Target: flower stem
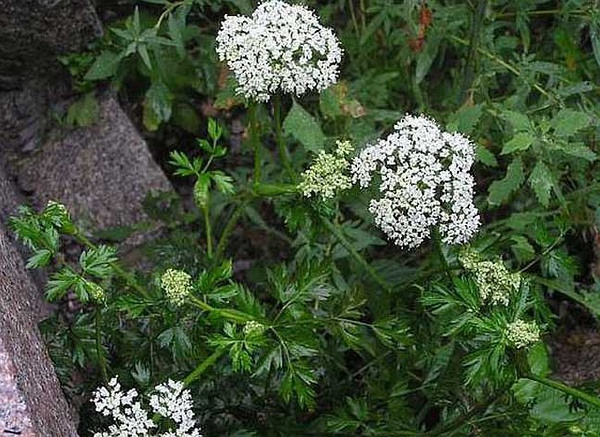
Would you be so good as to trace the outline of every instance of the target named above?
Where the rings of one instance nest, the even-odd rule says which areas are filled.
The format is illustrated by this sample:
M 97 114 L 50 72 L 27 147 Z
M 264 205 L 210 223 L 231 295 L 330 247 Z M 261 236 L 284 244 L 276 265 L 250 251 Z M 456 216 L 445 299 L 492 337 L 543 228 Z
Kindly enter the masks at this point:
M 225 349 L 221 348 L 218 348 L 207 358 L 196 367 L 183 381 L 184 386 L 187 387 L 193 382 L 197 379 L 211 366 L 225 353 Z
M 338 227 L 325 217 L 321 217 L 322 222 L 338 240 L 342 245 L 350 254 L 364 269 L 374 281 L 387 291 L 391 291 L 393 287 L 379 275 L 373 268 L 360 254 L 346 238 L 343 233 Z
M 204 219 L 206 236 L 207 244 L 207 253 L 209 258 L 212 258 L 213 252 L 213 246 L 212 229 L 210 220 L 209 209 L 209 205 L 207 201 L 207 204 L 203 206 L 202 210 Z
M 293 181 L 295 181 L 295 175 L 292 168 L 289 152 L 285 143 L 282 131 L 282 125 L 281 114 L 282 110 L 281 95 L 277 93 L 274 97 L 273 107 L 274 109 L 275 138 L 279 151 L 280 157 L 284 167 L 289 177 Z
M 218 242 L 215 254 L 215 261 L 217 262 L 220 260 L 227 245 L 229 238 L 233 231 L 247 204 L 246 200 L 239 203 L 235 208 L 224 229 Z
M 561 391 L 566 394 L 574 397 L 580 400 L 588 403 L 596 407 L 600 407 L 600 398 L 596 396 L 591 395 L 578 389 L 568 386 L 565 384 L 555 380 L 540 376 L 534 375 L 530 373 L 526 373 L 523 377 L 555 389 Z
M 248 109 L 249 127 L 249 131 L 250 143 L 254 151 L 254 171 L 253 175 L 254 183 L 259 183 L 261 178 L 261 152 L 260 135 L 258 126 L 257 113 L 257 104 L 254 102 L 250 102 Z
M 95 328 L 96 352 L 98 356 L 98 360 L 103 380 L 106 384 L 108 382 L 107 365 L 102 346 L 102 340 L 101 317 L 102 317 L 100 308 L 96 308 L 95 313 Z

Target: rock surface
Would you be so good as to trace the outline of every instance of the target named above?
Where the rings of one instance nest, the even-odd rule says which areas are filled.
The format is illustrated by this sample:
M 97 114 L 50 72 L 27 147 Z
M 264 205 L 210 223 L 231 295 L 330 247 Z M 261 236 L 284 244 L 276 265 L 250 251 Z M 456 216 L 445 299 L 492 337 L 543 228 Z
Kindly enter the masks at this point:
M 78 436 L 75 427 L 55 373 L 37 327 L 37 321 L 33 307 L 39 293 L 26 273 L 25 267 L 19 254 L 8 237 L 2 225 L 0 225 L 0 394 L 0 435 L 41 436 Z
M 69 209 L 75 221 L 84 224 L 87 228 L 100 229 L 130 225 L 144 219 L 142 203 L 150 190 L 167 191 L 173 189 L 164 174 L 153 160 L 144 141 L 114 98 L 106 95 L 100 102 L 100 117 L 93 126 L 72 130 L 64 138 L 49 142 L 21 162 L 17 170 L 20 185 L 31 191 L 34 207 L 41 208 L 50 200 L 61 202 Z

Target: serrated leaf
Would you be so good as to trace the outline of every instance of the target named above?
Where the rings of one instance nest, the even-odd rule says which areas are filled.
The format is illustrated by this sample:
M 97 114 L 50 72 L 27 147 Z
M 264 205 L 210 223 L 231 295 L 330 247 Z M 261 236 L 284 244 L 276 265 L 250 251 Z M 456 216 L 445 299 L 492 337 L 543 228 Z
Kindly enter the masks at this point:
M 518 132 L 532 132 L 532 126 L 530 121 L 527 115 L 514 111 L 506 110 L 501 113 L 500 117 L 504 119 L 509 122 L 513 129 Z
M 498 163 L 496 158 L 492 152 L 482 145 L 478 144 L 476 147 L 476 157 L 477 161 L 482 163 L 487 166 L 492 167 L 497 167 Z
M 283 123 L 283 127 L 286 133 L 291 135 L 308 150 L 317 153 L 323 149 L 326 138 L 322 131 L 320 126 L 314 118 L 300 105 L 295 100 L 293 105 Z
M 465 134 L 469 134 L 473 132 L 473 130 L 479 121 L 483 113 L 483 106 L 479 104 L 472 106 L 462 106 L 451 118 L 450 124 L 448 125 L 448 129 L 457 131 Z
M 504 155 L 512 153 L 519 151 L 527 150 L 531 146 L 535 140 L 534 136 L 527 132 L 518 132 L 514 137 L 505 144 L 502 150 L 501 154 Z
M 515 158 L 508 167 L 506 175 L 503 179 L 495 181 L 490 185 L 489 190 L 488 202 L 492 205 L 500 205 L 506 201 L 522 184 L 524 180 L 523 164 L 520 158 Z
M 118 69 L 119 63 L 123 56 L 110 51 L 103 51 L 96 59 L 84 77 L 84 80 L 91 81 L 107 79 L 115 75 Z
M 585 113 L 567 108 L 560 110 L 552 120 L 551 124 L 554 128 L 555 135 L 562 137 L 573 135 L 590 124 L 590 117 Z
M 587 161 L 592 162 L 596 160 L 597 156 L 595 152 L 588 147 L 582 143 L 577 142 L 575 143 L 569 143 L 561 145 L 561 150 L 568 155 L 587 160 Z
M 511 249 L 514 254 L 519 262 L 527 262 L 532 260 L 535 256 L 535 251 L 534 247 L 530 244 L 528 239 L 521 235 L 515 235 L 511 237 Z
M 535 194 L 538 200 L 544 207 L 548 206 L 551 194 L 551 191 L 554 186 L 554 179 L 552 174 L 546 165 L 542 161 L 538 161 L 535 166 L 529 178 L 529 183 Z

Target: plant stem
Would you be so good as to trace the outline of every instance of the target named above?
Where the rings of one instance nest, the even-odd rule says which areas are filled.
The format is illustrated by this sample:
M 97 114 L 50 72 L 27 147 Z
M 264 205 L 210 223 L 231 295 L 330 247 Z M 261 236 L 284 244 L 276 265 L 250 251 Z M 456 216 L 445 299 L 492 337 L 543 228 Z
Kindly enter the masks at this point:
M 254 317 L 250 315 L 240 311 L 233 309 L 225 309 L 215 308 L 198 298 L 194 296 L 190 296 L 190 301 L 198 307 L 203 310 L 212 313 L 216 314 L 232 322 L 237 323 L 244 323 L 254 319 Z
M 207 358 L 196 367 L 183 381 L 184 386 L 187 387 L 193 382 L 197 379 L 211 366 L 225 353 L 225 349 L 221 348 L 218 348 Z
M 283 137 L 282 128 L 282 122 L 281 115 L 282 109 L 281 96 L 279 93 L 274 96 L 273 109 L 274 107 L 275 138 L 277 144 L 281 160 L 286 171 L 290 179 L 294 182 L 295 176 L 292 167 L 289 153 Z
M 103 380 L 106 384 L 108 382 L 107 365 L 102 346 L 101 312 L 101 308 L 95 308 L 95 328 L 96 352 L 98 356 L 98 359 Z
M 215 257 L 215 261 L 218 262 L 221 258 L 225 249 L 226 249 L 229 238 L 233 231 L 247 203 L 247 199 L 239 203 L 236 207 L 224 228 L 216 248 Z
M 595 406 L 596 407 L 600 407 L 600 397 L 594 396 L 582 391 L 555 380 L 544 377 L 534 375 L 529 373 L 523 376 L 523 377 L 563 392 L 564 393 Z
M 323 223 L 357 262 L 361 265 L 374 281 L 387 291 L 392 291 L 392 286 L 386 282 L 358 252 L 346 238 L 340 228 L 324 217 L 320 217 Z
M 261 152 L 260 135 L 258 127 L 257 112 L 257 103 L 251 101 L 248 107 L 249 127 L 249 131 L 250 143 L 254 151 L 254 168 L 253 179 L 254 183 L 259 183 L 261 178 Z
M 203 214 L 205 226 L 205 230 L 207 243 L 207 253 L 209 258 L 212 258 L 213 252 L 213 246 L 212 229 L 210 220 L 209 209 L 209 203 L 207 200 L 207 204 L 202 207 Z

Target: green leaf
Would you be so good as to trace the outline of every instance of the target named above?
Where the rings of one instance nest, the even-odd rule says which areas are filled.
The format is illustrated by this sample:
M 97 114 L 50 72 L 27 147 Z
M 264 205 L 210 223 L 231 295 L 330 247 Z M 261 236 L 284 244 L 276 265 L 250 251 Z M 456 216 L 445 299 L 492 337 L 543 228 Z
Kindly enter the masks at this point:
M 518 132 L 514 137 L 505 144 L 502 150 L 501 154 L 504 155 L 512 153 L 519 151 L 527 150 L 531 146 L 535 140 L 534 136 L 527 132 Z
M 322 114 L 325 118 L 331 119 L 335 119 L 343 114 L 341 108 L 341 101 L 339 97 L 339 93 L 334 92 L 337 88 L 333 87 L 329 87 L 322 92 L 319 97 L 319 102 L 320 110 Z
M 315 153 L 323 149 L 325 141 L 325 136 L 316 120 L 303 108 L 295 100 L 293 106 L 283 122 L 283 127 L 286 133 L 291 135 L 303 145 L 306 149 Z
M 529 178 L 529 183 L 535 194 L 538 200 L 544 207 L 548 206 L 552 189 L 554 186 L 554 179 L 552 174 L 546 165 L 542 161 L 538 161 L 535 166 Z
M 109 78 L 116 74 L 119 64 L 123 56 L 107 50 L 102 52 L 96 59 L 84 77 L 84 80 L 89 81 L 101 80 Z
M 570 136 L 576 133 L 580 130 L 590 125 L 590 117 L 583 112 L 565 108 L 565 109 L 560 110 L 552 120 L 551 124 L 554 128 L 555 135 L 562 137 Z
M 69 108 L 66 118 L 66 123 L 72 126 L 90 126 L 98 119 L 99 107 L 98 102 L 93 92 L 86 94 L 73 103 Z
M 507 172 L 504 178 L 493 182 L 490 186 L 489 191 L 488 202 L 492 205 L 500 205 L 506 201 L 522 184 L 524 180 L 523 164 L 520 158 L 515 158 L 507 168 Z
M 144 121 L 148 130 L 155 130 L 157 126 L 156 124 L 146 125 L 146 111 L 150 112 L 155 117 L 151 118 L 156 121 L 157 124 L 168 121 L 170 119 L 172 111 L 172 104 L 174 99 L 173 95 L 165 84 L 161 81 L 154 81 L 146 93 L 146 97 L 144 101 Z
M 560 145 L 561 151 L 569 155 L 586 160 L 592 162 L 596 160 L 597 156 L 595 152 L 581 142 L 574 142 L 572 143 L 565 143 Z
M 535 251 L 534 247 L 530 244 L 528 239 L 521 235 L 515 235 L 511 237 L 511 249 L 514 254 L 519 262 L 527 262 L 532 260 L 535 256 Z
M 114 248 L 103 245 L 98 246 L 98 247 L 90 249 L 81 253 L 79 260 L 80 266 L 85 273 L 96 277 L 102 279 L 106 277 L 111 272 L 112 268 L 110 264 L 117 261 L 116 252 Z
M 498 167 L 498 162 L 496 158 L 493 153 L 484 146 L 480 144 L 477 144 L 476 149 L 476 157 L 477 161 L 482 163 L 487 166 L 492 167 Z
M 532 132 L 532 126 L 530 121 L 527 115 L 514 111 L 506 110 L 501 113 L 500 117 L 504 119 L 509 122 L 513 129 L 518 132 Z
M 224 194 L 231 195 L 235 194 L 234 181 L 232 177 L 226 174 L 221 171 L 212 171 L 211 174 L 212 179 L 214 182 L 217 189 Z
M 463 106 L 454 114 L 450 117 L 450 122 L 447 126 L 449 130 L 454 130 L 466 134 L 471 134 L 479 121 L 483 113 L 483 106 L 479 104 L 472 106 Z

